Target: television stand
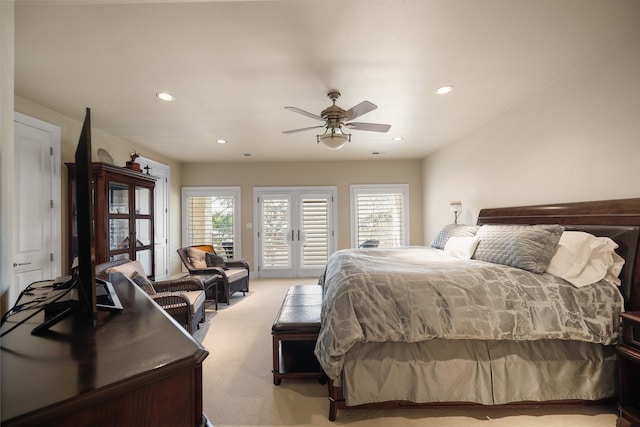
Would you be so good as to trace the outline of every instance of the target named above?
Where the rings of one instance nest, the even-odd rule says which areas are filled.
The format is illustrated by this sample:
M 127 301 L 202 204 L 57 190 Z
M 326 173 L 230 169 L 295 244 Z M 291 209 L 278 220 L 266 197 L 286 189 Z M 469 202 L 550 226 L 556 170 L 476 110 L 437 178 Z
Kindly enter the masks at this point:
M 77 313 L 82 309 L 78 301 L 72 300 L 53 302 L 46 305 L 44 309 L 44 321 L 30 331 L 32 335 L 41 335 L 47 332 L 52 327 L 74 313 Z

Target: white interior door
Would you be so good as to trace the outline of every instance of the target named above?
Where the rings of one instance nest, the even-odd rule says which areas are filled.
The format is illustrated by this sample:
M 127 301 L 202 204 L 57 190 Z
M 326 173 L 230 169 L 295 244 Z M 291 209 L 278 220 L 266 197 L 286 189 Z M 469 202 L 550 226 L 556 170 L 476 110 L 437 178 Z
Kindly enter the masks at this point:
M 14 148 L 15 158 L 14 181 L 16 199 L 14 205 L 14 260 L 13 264 L 15 277 L 14 286 L 9 292 L 10 304 L 13 304 L 21 291 L 30 284 L 37 281 L 51 279 L 61 275 L 61 253 L 60 236 L 61 232 L 60 173 L 60 128 L 15 112 L 14 119 Z
M 155 280 L 165 280 L 169 275 L 169 214 L 169 184 L 170 166 L 143 157 L 139 157 L 137 161 L 141 166 L 145 172 L 157 177 L 154 192 L 154 243 L 155 265 Z
M 295 188 L 260 188 L 255 190 L 257 222 L 255 228 L 257 271 L 260 277 L 316 277 L 322 273 L 329 255 L 334 251 L 335 243 L 334 223 L 335 213 L 335 187 L 297 187 Z

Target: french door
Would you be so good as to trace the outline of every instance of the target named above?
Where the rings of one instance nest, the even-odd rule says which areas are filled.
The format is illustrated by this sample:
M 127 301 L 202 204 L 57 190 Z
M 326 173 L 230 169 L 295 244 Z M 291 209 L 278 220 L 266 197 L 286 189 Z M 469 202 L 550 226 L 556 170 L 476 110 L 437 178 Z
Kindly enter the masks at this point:
M 260 277 L 276 277 L 280 278 L 297 277 L 318 277 L 323 271 L 329 256 L 334 250 L 336 237 L 334 232 L 335 212 L 335 187 L 285 187 L 283 188 L 258 188 L 254 189 L 256 227 L 254 236 L 255 240 L 257 271 Z

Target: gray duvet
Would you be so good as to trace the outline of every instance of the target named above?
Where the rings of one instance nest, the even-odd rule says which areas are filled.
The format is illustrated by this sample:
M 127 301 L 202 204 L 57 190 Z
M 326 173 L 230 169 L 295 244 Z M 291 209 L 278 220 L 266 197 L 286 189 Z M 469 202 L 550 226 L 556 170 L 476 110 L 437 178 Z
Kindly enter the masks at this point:
M 342 250 L 333 254 L 320 281 L 324 291 L 321 328 L 315 353 L 330 379 L 338 380 L 346 354 L 356 343 L 377 342 L 417 342 L 439 338 L 447 339 L 504 340 L 519 341 L 549 339 L 572 340 L 607 345 L 616 344 L 618 337 L 618 321 L 623 299 L 616 288 L 604 281 L 580 288 L 550 274 L 537 274 L 512 267 L 475 260 L 464 260 L 447 256 L 440 250 L 422 247 L 409 247 L 396 249 Z

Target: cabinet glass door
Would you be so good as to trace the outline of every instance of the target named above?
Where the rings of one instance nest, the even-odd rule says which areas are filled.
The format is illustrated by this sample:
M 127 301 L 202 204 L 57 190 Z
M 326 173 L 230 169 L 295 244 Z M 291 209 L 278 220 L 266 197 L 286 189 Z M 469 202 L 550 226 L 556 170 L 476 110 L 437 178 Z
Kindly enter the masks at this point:
M 146 219 L 136 218 L 136 237 L 137 235 L 136 243 L 136 247 L 147 246 L 152 245 L 151 236 L 151 219 Z
M 151 191 L 149 188 L 136 186 L 135 189 L 135 215 L 151 215 Z
M 135 236 L 136 234 L 135 251 L 135 256 L 136 260 L 140 261 L 146 272 L 153 272 L 152 256 L 152 252 L 150 248 L 153 244 L 153 240 L 152 219 L 151 215 L 152 211 L 152 191 L 149 187 L 135 186 L 134 192 Z
M 109 218 L 109 249 L 112 251 L 118 250 L 127 249 L 131 247 L 130 238 L 129 223 L 128 219 Z
M 127 184 L 116 183 L 114 182 L 109 182 L 109 214 L 129 214 L 129 188 Z

